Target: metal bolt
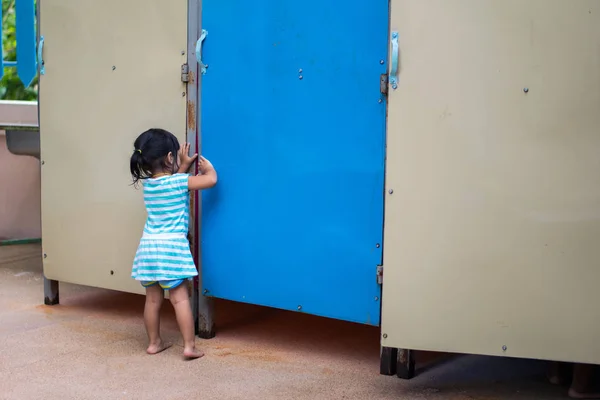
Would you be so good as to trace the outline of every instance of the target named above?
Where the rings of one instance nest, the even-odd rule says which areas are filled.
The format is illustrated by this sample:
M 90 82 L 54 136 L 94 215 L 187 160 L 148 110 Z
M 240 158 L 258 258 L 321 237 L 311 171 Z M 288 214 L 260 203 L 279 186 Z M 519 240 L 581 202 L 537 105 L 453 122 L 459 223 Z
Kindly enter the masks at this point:
M 110 272 L 110 275 L 114 275 L 114 271 L 112 269 Z
M 47 254 L 45 252 L 43 255 L 44 260 L 45 259 L 47 258 Z
M 380 244 L 378 242 L 376 245 L 376 248 L 380 248 Z
M 390 189 L 389 192 L 389 194 L 393 194 L 393 189 Z
M 185 55 L 185 51 L 181 51 L 181 55 Z
M 385 63 L 383 59 L 381 61 L 380 59 L 380 64 L 383 65 Z
M 376 295 L 375 300 L 376 301 L 380 300 L 379 299 Z
M 398 85 L 397 87 L 397 84 L 393 84 L 392 87 L 394 90 L 397 89 Z
M 186 93 L 184 92 L 182 92 L 182 97 L 185 97 Z
M 297 308 L 299 311 L 302 310 L 302 306 L 300 304 Z
M 385 333 L 383 335 L 384 340 L 385 339 L 389 336 Z
M 45 163 L 45 161 L 41 161 L 41 164 L 44 165 Z
M 508 346 L 504 345 L 503 344 L 502 349 L 505 353 L 507 351 L 507 347 Z
M 303 69 L 299 69 L 298 73 L 299 71 L 300 75 L 303 71 Z
M 302 80 L 303 78 L 302 74 L 301 76 L 300 74 L 299 79 Z
M 204 295 L 208 294 L 208 292 L 209 292 L 206 288 L 203 292 Z
M 116 66 L 112 66 L 112 69 L 113 71 L 116 70 Z
M 529 88 L 526 87 L 523 89 L 524 93 L 528 93 L 529 92 Z
M 383 102 L 381 98 L 380 100 L 379 98 L 378 103 L 382 103 Z

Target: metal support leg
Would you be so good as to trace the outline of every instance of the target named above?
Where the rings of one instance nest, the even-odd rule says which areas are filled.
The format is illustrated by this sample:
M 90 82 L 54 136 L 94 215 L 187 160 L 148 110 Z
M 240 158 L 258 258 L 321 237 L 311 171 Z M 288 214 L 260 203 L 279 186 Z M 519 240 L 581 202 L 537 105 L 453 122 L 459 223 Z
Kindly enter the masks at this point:
M 214 313 L 214 304 L 213 299 L 205 296 L 199 293 L 198 297 L 198 301 L 197 324 L 196 328 L 197 334 L 200 338 L 206 339 L 210 339 L 215 337 Z
M 43 278 L 44 286 L 44 304 L 50 306 L 59 304 L 59 282 L 55 280 L 50 280 L 45 277 Z
M 415 353 L 413 350 L 403 349 L 398 349 L 397 356 L 397 376 L 402 379 L 412 379 L 415 375 Z
M 397 370 L 397 359 L 398 349 L 389 347 L 381 347 L 380 358 L 380 374 L 382 375 L 391 376 L 395 374 Z

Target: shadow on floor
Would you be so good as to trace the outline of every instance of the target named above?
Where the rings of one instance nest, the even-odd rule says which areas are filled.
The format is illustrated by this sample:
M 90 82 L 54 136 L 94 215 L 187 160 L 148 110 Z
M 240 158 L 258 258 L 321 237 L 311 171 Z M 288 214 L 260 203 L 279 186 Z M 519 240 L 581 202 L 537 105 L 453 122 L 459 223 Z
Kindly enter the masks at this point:
M 451 393 L 454 399 L 509 398 L 561 398 L 566 389 L 550 387 L 544 380 L 545 363 L 537 361 L 468 356 L 459 357 L 446 354 L 426 353 L 417 353 L 419 377 L 408 382 L 392 377 L 379 377 L 379 328 L 334 320 L 298 313 L 220 300 L 216 300 L 216 312 L 217 338 L 203 342 L 202 346 L 222 351 L 217 356 L 226 354 L 219 343 L 225 347 L 252 348 L 264 348 L 289 355 L 292 362 L 307 363 L 319 362 L 347 372 L 352 371 L 371 376 L 373 380 L 393 391 L 400 390 L 417 398 L 446 398 Z M 61 304 L 53 307 L 40 305 L 35 308 L 46 314 L 54 314 L 63 318 L 76 317 L 86 323 L 90 317 L 97 321 L 117 321 L 121 324 L 142 324 L 143 296 L 61 283 Z M 0 255 L 0 272 L 13 279 L 20 279 L 27 274 L 36 277 L 27 289 L 34 298 L 39 290 L 40 303 L 42 298 L 41 277 L 41 263 L 39 259 L 39 247 L 22 253 L 4 249 Z M 163 310 L 162 327 L 177 336 L 177 327 L 172 307 L 167 302 Z M 486 397 L 489 393 L 495 397 Z

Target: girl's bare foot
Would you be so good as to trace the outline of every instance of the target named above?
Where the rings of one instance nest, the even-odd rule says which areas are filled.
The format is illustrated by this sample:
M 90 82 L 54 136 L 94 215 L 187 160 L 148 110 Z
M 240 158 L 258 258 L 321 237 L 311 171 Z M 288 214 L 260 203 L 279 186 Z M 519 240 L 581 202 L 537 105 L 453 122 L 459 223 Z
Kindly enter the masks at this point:
M 547 379 L 550 384 L 560 386 L 565 385 L 566 381 L 562 376 L 558 375 L 553 375 L 547 374 Z
M 196 359 L 200 358 L 204 356 L 204 353 L 194 347 L 195 348 L 188 349 L 184 349 L 183 356 L 184 354 L 184 358 L 189 360 Z
M 572 388 L 570 388 L 568 394 L 569 397 L 573 399 L 600 399 L 600 393 L 583 393 L 579 392 Z
M 154 344 L 150 344 L 148 348 L 147 349 L 147 353 L 151 355 L 157 354 L 171 347 L 172 346 L 170 343 L 166 343 L 161 340 L 158 343 Z

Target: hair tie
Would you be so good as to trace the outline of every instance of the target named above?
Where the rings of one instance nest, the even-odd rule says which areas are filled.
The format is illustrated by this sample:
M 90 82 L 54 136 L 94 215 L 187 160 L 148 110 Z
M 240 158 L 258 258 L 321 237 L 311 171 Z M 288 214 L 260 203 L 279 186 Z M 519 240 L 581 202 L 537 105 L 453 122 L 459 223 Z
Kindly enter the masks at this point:
M 140 153 L 141 155 L 142 153 L 141 149 L 136 149 L 136 151 Z

